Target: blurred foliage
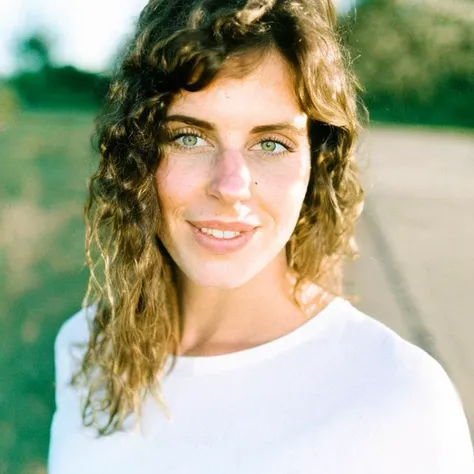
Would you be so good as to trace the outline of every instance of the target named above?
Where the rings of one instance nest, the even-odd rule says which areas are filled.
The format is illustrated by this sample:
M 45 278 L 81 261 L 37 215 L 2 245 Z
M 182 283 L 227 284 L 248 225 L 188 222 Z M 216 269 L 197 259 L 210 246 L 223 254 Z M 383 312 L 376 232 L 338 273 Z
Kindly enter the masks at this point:
M 2 169 L 0 175 L 0 294 L 0 474 L 45 474 L 50 425 L 54 406 L 54 384 L 53 343 L 61 322 L 79 309 L 85 292 L 87 272 L 84 266 L 84 231 L 82 209 L 86 194 L 86 181 L 97 165 L 97 158 L 89 145 L 93 126 L 93 114 L 76 111 L 43 111 L 19 111 L 0 135 L 0 154 L 2 158 Z
M 365 0 L 359 2 L 357 8 L 341 19 L 346 43 L 354 58 L 354 66 L 365 91 L 363 98 L 374 121 L 474 127 L 474 22 L 474 3 L 470 0 L 452 0 L 448 3 L 441 0 Z M 76 109 L 97 109 L 106 93 L 110 79 L 105 76 L 79 70 L 72 66 L 56 67 L 51 60 L 52 41 L 43 34 L 37 33 L 32 36 L 20 39 L 17 48 L 19 71 L 8 81 L 25 107 Z
M 27 107 L 74 109 L 88 110 L 95 109 L 100 105 L 107 90 L 109 82 L 107 78 L 93 73 L 79 70 L 72 66 L 56 67 L 45 65 L 38 71 L 23 71 L 10 78 L 9 82 L 21 99 L 23 105 Z
M 4 131 L 12 122 L 19 111 L 20 107 L 19 99 L 13 88 L 6 83 L 0 82 L 0 132 Z
M 20 69 L 30 69 L 37 70 L 42 68 L 43 66 L 52 64 L 51 59 L 51 53 L 52 41 L 43 33 L 36 32 L 31 35 L 19 39 L 16 49 L 17 49 L 17 59 Z
M 439 0 L 426 0 L 422 2 L 413 0 L 364 0 L 343 22 L 347 45 L 356 59 L 354 65 L 365 92 L 364 100 L 373 120 L 380 121 L 448 125 L 474 127 L 474 3 L 463 0 L 454 0 L 444 3 Z
M 52 41 L 42 33 L 35 33 L 30 36 L 18 40 L 16 51 L 18 70 L 8 81 L 20 98 L 23 106 L 37 108 L 84 109 L 82 110 L 97 109 L 106 93 L 110 79 L 102 75 L 80 70 L 72 66 L 55 66 L 51 59 Z

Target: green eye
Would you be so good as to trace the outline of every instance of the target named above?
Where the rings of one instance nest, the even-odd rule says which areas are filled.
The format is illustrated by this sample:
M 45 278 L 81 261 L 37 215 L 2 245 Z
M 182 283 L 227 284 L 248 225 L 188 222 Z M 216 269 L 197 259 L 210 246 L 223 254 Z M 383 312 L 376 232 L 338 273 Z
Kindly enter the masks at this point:
M 177 147 L 183 149 L 193 149 L 202 147 L 207 145 L 207 142 L 203 138 L 198 135 L 194 133 L 182 133 L 175 136 L 171 141 L 172 144 Z
M 261 142 L 261 145 L 263 150 L 268 152 L 272 152 L 275 151 L 277 143 L 273 141 L 263 141 L 265 142 Z
M 191 147 L 196 146 L 198 141 L 198 137 L 194 135 L 186 135 L 179 138 L 183 141 L 182 142 L 183 146 L 187 147 Z
M 273 140 L 264 140 L 258 143 L 258 148 L 259 146 L 260 151 L 274 155 L 281 154 L 290 151 L 291 149 L 289 146 L 275 139 Z

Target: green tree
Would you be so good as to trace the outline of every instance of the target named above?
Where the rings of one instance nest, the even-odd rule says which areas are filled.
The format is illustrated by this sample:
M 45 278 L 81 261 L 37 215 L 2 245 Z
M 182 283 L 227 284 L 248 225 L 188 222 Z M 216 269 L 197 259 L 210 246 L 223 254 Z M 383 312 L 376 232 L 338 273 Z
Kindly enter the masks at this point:
M 108 85 L 108 77 L 81 70 L 69 65 L 65 66 L 56 66 L 52 60 L 52 42 L 45 33 L 35 33 L 30 36 L 20 38 L 17 43 L 18 72 L 11 77 L 9 82 L 21 99 L 22 104 L 27 107 L 55 108 L 68 109 L 83 109 L 88 110 L 97 108 L 105 95 Z
M 18 63 L 18 68 L 20 71 L 25 70 L 39 70 L 52 65 L 51 54 L 52 40 L 44 33 L 40 32 L 36 32 L 29 36 L 21 37 L 18 41 L 16 47 L 16 55 Z
M 438 0 L 419 2 L 407 0 L 366 0 L 357 8 L 356 13 L 346 18 L 344 24 L 348 46 L 357 59 L 355 65 L 360 80 L 366 91 L 365 99 L 372 116 L 379 120 L 474 126 L 474 20 L 474 7 L 466 8 L 467 4 L 462 0 L 451 1 L 448 9 Z

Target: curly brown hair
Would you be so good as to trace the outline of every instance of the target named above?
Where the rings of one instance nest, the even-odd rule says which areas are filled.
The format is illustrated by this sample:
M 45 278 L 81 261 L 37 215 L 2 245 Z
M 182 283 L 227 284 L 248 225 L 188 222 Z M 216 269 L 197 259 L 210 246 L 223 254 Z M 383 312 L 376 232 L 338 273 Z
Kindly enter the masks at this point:
M 298 101 L 308 118 L 308 130 L 312 156 L 311 176 L 298 223 L 287 246 L 288 264 L 297 276 L 294 294 L 307 282 L 314 282 L 335 294 L 341 292 L 341 260 L 354 254 L 353 241 L 354 226 L 363 197 L 353 155 L 355 142 L 360 130 L 355 79 L 351 72 L 335 24 L 335 12 L 330 0 L 150 0 L 139 17 L 136 33 L 119 61 L 103 110 L 95 122 L 101 163 L 90 181 L 89 196 L 85 208 L 86 224 L 86 257 L 91 274 L 83 307 L 94 306 L 95 313 L 89 343 L 73 383 L 87 386 L 83 407 L 83 425 L 96 427 L 99 435 L 109 434 L 120 428 L 128 414 L 140 414 L 144 395 L 151 392 L 166 410 L 160 395 L 160 379 L 169 356 L 176 353 L 180 337 L 176 271 L 173 263 L 160 241 L 158 233 L 162 220 L 156 187 L 155 172 L 164 151 L 163 125 L 169 104 L 179 91 L 199 91 L 210 84 L 230 58 L 246 56 L 250 53 L 278 51 L 291 67 Z M 106 414 L 106 421 L 100 424 L 98 416 Z

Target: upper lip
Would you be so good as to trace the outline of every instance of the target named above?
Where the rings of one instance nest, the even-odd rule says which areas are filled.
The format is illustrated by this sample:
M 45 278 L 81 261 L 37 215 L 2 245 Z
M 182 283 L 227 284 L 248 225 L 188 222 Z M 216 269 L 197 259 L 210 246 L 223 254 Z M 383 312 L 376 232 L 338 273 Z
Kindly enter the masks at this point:
M 243 222 L 228 222 L 212 220 L 213 221 L 189 221 L 190 224 L 196 227 L 201 229 L 203 228 L 220 230 L 225 231 L 243 232 L 250 231 L 258 226 L 253 225 Z

